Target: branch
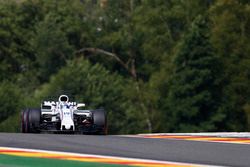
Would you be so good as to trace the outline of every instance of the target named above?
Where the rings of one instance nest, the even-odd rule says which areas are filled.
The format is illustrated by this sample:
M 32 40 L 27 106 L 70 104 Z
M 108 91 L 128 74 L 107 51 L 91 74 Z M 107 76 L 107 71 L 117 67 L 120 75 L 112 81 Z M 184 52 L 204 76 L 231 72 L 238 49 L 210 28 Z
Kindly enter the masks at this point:
M 136 79 L 137 76 L 135 75 L 134 71 L 129 69 L 129 65 L 128 65 L 129 63 L 128 62 L 126 63 L 122 60 L 119 58 L 119 56 L 114 53 L 106 51 L 102 49 L 96 48 L 83 48 L 79 50 L 76 53 L 76 54 L 80 54 L 86 52 L 97 53 L 105 55 L 110 57 L 117 61 L 120 65 L 128 71 L 132 76 L 132 77 Z

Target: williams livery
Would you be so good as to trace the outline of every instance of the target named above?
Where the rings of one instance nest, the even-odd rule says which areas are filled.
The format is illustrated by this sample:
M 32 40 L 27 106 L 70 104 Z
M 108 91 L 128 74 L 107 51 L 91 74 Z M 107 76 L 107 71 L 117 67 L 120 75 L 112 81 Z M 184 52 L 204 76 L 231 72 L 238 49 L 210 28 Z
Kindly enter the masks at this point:
M 84 103 L 70 102 L 68 95 L 61 95 L 57 101 L 43 101 L 41 104 L 41 108 L 37 109 L 26 109 L 22 111 L 21 116 L 21 129 L 23 133 L 37 133 L 46 131 L 49 132 L 70 132 L 98 134 L 107 134 L 107 118 L 106 113 L 103 109 L 89 110 L 84 109 L 85 105 Z

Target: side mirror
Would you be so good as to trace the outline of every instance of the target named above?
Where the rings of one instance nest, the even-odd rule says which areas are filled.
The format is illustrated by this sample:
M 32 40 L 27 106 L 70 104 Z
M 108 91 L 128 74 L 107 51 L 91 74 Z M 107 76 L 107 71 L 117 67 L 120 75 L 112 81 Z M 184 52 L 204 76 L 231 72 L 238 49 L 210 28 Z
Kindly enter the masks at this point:
M 77 109 L 82 109 L 80 108 L 85 107 L 85 104 L 83 103 L 78 103 L 77 105 Z

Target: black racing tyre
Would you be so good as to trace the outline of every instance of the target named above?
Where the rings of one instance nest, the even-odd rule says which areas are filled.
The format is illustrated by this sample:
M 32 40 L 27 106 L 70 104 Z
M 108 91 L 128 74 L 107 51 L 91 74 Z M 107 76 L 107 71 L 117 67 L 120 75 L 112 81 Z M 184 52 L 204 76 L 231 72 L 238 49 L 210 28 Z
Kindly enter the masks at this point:
M 107 117 L 106 113 L 104 109 L 96 109 L 98 110 L 94 110 L 92 111 L 93 117 L 92 115 L 93 119 L 93 123 L 97 128 L 97 134 L 106 135 L 107 135 L 108 131 L 107 133 Z
M 29 109 L 28 116 L 28 133 L 38 133 L 40 128 L 41 116 L 41 110 L 39 109 Z
M 28 124 L 28 109 L 26 109 L 22 111 L 21 114 L 21 132 L 24 133 L 28 133 L 28 127 L 29 129 Z

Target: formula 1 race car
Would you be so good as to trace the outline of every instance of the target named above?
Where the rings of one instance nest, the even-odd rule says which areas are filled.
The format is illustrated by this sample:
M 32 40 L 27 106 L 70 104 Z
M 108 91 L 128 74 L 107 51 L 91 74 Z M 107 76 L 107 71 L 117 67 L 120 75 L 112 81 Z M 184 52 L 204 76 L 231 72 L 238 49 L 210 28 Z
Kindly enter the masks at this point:
M 22 111 L 21 116 L 21 131 L 24 133 L 37 133 L 46 131 L 47 132 L 70 132 L 75 133 L 75 132 L 83 134 L 87 133 L 94 134 L 98 134 L 107 135 L 107 118 L 106 113 L 103 109 L 91 110 L 86 110 L 82 108 L 86 105 L 83 103 L 70 102 L 68 95 L 61 95 L 57 102 L 53 101 L 42 101 L 40 109 L 26 109 Z

